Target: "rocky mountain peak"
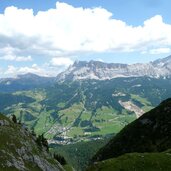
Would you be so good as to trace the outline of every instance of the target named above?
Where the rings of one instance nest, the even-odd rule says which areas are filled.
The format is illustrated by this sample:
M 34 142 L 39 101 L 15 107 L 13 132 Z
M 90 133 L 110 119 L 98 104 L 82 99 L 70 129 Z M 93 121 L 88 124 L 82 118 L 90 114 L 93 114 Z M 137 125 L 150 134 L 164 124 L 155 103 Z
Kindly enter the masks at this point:
M 65 71 L 61 73 L 57 76 L 57 81 L 61 81 L 61 82 L 65 81 L 78 80 L 93 79 L 100 80 L 104 80 L 111 79 L 119 77 L 139 77 L 146 76 L 155 78 L 162 77 L 170 76 L 171 74 L 171 56 L 168 56 L 168 57 L 151 62 L 147 63 L 139 63 L 128 65 L 129 64 L 113 63 L 106 63 L 99 61 L 94 61 L 92 60 L 88 62 L 84 61 L 77 61 Z
M 85 61 L 77 61 L 79 60 L 75 61 L 73 65 L 70 67 L 82 67 L 87 66 L 85 65 L 89 62 Z
M 159 59 L 158 59 L 152 62 L 153 65 L 156 65 L 167 64 L 171 63 L 171 55 L 165 58 Z

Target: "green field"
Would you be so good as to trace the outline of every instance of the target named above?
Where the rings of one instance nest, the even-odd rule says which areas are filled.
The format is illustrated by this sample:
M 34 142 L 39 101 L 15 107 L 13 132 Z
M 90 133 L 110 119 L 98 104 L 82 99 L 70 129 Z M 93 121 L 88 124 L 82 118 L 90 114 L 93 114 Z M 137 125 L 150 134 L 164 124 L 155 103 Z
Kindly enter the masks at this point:
M 15 91 L 11 93 L 0 93 L 0 110 L 7 115 L 15 114 L 20 121 L 25 124 L 31 129 L 33 129 L 38 134 L 43 134 L 49 139 L 55 139 L 61 137 L 67 139 L 71 139 L 76 142 L 80 140 L 88 140 L 94 137 L 101 137 L 110 134 L 116 134 L 126 125 L 130 123 L 136 119 L 136 114 L 132 111 L 127 109 L 118 102 L 120 101 L 133 103 L 137 108 L 146 112 L 150 110 L 166 98 L 171 96 L 170 83 L 168 79 L 153 79 L 144 77 L 142 78 L 120 78 L 103 81 L 93 80 L 88 80 L 63 83 L 56 83 L 43 88 L 33 88 L 29 90 L 21 91 Z M 141 85 L 140 87 L 136 87 L 135 85 Z

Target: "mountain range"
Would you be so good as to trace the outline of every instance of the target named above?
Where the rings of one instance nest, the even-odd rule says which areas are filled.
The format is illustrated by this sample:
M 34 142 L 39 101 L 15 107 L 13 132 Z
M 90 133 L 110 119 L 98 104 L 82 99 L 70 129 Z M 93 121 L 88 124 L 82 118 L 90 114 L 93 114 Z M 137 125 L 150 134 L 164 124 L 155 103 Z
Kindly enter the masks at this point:
M 106 63 L 92 61 L 88 62 L 76 62 L 64 72 L 55 77 L 44 77 L 29 73 L 25 75 L 20 75 L 16 78 L 8 78 L 0 79 L 0 111 L 7 115 L 15 114 L 19 120 L 27 125 L 30 129 L 34 129 L 37 134 L 45 133 L 45 135 L 49 140 L 50 143 L 60 143 L 64 144 L 71 143 L 83 140 L 98 139 L 106 136 L 110 136 L 119 132 L 123 127 L 159 104 L 162 100 L 171 97 L 171 80 L 169 76 L 169 69 L 171 59 L 170 55 L 169 57 L 149 63 L 159 70 L 159 66 L 164 69 L 161 73 L 168 73 L 159 77 L 150 75 L 151 71 L 145 72 L 145 67 L 143 73 L 150 73 L 144 77 L 140 72 L 138 77 L 130 75 L 126 77 L 117 77 L 118 75 L 112 78 L 113 73 L 115 67 L 116 74 L 122 70 L 126 72 L 125 68 L 129 66 L 140 69 L 136 64 L 132 65 L 118 64 L 104 64 Z M 90 79 L 91 71 L 95 75 L 95 71 L 102 72 L 111 72 L 109 75 L 111 79 L 101 80 L 102 77 L 97 79 Z M 78 73 L 81 71 L 85 71 L 78 74 L 82 77 L 75 77 L 73 73 Z M 146 64 L 140 64 L 142 66 L 146 66 Z M 60 79 L 63 74 L 64 79 Z M 90 71 L 86 70 L 85 65 Z
M 1 78 L 0 81 L 0 88 L 3 89 L 3 85 L 9 85 L 9 87 L 12 83 L 14 87 L 18 85 L 20 89 L 19 83 L 24 84 L 28 89 L 30 85 L 31 86 L 33 87 L 40 86 L 44 86 L 55 83 L 56 82 L 73 81 L 78 80 L 109 80 L 114 78 L 123 77 L 141 77 L 145 76 L 153 78 L 166 77 L 170 77 L 171 75 L 171 56 L 167 56 L 169 57 L 158 59 L 152 62 L 146 63 L 125 64 L 119 63 L 106 63 L 99 61 L 75 61 L 73 65 L 69 66 L 66 70 L 60 73 L 55 77 L 45 77 L 30 73 L 22 75 L 19 75 L 15 78 Z
M 141 170 L 150 167 L 155 168 L 159 166 L 163 169 L 169 170 L 171 166 L 165 167 L 163 165 L 168 165 L 171 159 L 166 156 L 170 156 L 170 99 L 160 103 L 171 96 L 171 56 L 151 62 L 147 64 L 109 64 L 97 61 L 83 62 L 76 62 L 65 71 L 54 77 L 46 77 L 40 76 L 30 73 L 24 75 L 20 75 L 15 78 L 6 78 L 0 79 L 0 110 L 5 115 L 9 117 L 15 114 L 19 123 L 24 123 L 30 130 L 34 130 L 37 135 L 44 135 L 52 147 L 62 147 L 58 145 L 69 145 L 65 149 L 71 152 L 68 158 L 72 157 L 73 153 L 79 156 L 79 149 L 86 148 L 86 145 L 90 150 L 98 141 L 99 145 L 90 153 L 86 150 L 82 150 L 83 154 L 81 158 L 87 158 L 85 162 L 77 160 L 76 166 L 81 169 L 87 165 L 88 158 L 93 156 L 100 147 L 103 148 L 94 156 L 92 161 L 97 162 L 89 170 L 109 169 L 122 170 L 135 170 L 132 166 Z M 13 158 L 9 158 L 10 164 L 17 166 L 22 163 L 22 167 L 32 169 L 29 162 L 38 167 L 44 167 L 42 170 L 47 167 L 57 167 L 60 171 L 60 165 L 57 163 L 54 165 L 45 161 L 46 160 L 51 160 L 46 152 L 40 153 L 39 159 L 38 163 L 34 163 L 34 152 L 28 144 L 29 150 L 25 147 L 19 146 L 19 154 L 13 151 L 16 154 L 14 163 Z M 16 126 L 6 117 L 0 115 L 0 133 L 7 139 L 13 139 L 16 130 L 16 144 L 20 144 L 25 140 L 35 147 L 36 156 L 40 150 L 35 146 L 34 137 L 20 126 Z M 27 156 L 33 160 L 26 161 L 21 155 L 23 151 L 20 148 L 25 150 Z M 111 139 L 107 145 L 103 147 L 99 144 L 107 144 L 105 140 Z M 2 156 L 1 152 L 0 157 L 9 159 L 6 153 Z M 91 140 L 95 140 L 91 146 L 87 143 Z M 8 143 L 1 145 L 1 149 L 5 147 Z M 17 162 L 21 157 L 21 163 Z M 66 155 L 64 151 L 61 155 Z M 135 160 L 138 164 L 134 165 Z M 123 168 L 123 159 L 125 162 Z M 44 166 L 42 161 L 46 162 Z M 9 161 L 8 164 L 3 166 L 8 167 Z M 128 163 L 133 162 L 131 166 Z M 144 158 L 143 162 L 140 158 Z M 43 165 L 40 165 L 39 160 Z M 4 134 L 8 134 L 8 137 Z
M 88 62 L 84 61 L 77 61 L 65 71 L 59 74 L 56 79 L 58 81 L 67 81 L 91 79 L 100 80 L 104 80 L 116 78 L 121 77 L 139 77 L 146 76 L 155 78 L 162 77 L 166 77 L 171 76 L 171 56 L 168 56 L 168 57 L 161 59 L 156 60 L 152 62 L 146 63 L 139 63 L 128 65 L 129 64 L 113 63 L 106 63 L 98 61 L 92 61 Z

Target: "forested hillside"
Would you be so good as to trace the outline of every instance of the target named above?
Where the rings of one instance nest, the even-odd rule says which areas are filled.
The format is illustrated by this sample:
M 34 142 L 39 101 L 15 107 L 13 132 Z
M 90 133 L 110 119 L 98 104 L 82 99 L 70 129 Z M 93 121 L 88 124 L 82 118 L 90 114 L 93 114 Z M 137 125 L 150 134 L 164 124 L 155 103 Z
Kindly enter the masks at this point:
M 110 80 L 101 81 L 97 80 L 87 80 L 71 82 L 55 83 L 51 83 L 43 88 L 33 88 L 28 90 L 24 90 L 9 92 L 8 93 L 1 90 L 0 95 L 0 103 L 1 105 L 0 110 L 7 115 L 15 114 L 20 121 L 26 124 L 29 128 L 34 130 L 37 134 L 45 133 L 45 136 L 53 142 L 55 141 L 64 144 L 89 139 L 95 139 L 117 133 L 126 125 L 142 115 L 143 113 L 148 111 L 159 104 L 163 100 L 171 96 L 171 79 L 159 78 L 139 77 L 137 78 L 118 78 Z

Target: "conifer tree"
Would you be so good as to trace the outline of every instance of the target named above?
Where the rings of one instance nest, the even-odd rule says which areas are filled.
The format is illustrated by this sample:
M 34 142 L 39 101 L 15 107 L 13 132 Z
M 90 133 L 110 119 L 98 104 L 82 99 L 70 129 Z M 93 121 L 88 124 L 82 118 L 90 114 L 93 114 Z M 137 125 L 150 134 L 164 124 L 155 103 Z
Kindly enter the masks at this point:
M 17 119 L 15 115 L 13 113 L 12 117 L 12 121 L 15 123 L 17 123 Z

